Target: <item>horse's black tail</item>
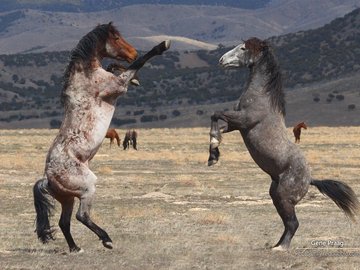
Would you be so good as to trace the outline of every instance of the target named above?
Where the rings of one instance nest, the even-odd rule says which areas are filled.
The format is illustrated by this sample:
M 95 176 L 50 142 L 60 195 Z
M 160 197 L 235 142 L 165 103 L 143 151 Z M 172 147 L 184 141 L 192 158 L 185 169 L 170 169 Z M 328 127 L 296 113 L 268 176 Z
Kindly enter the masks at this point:
M 36 212 L 36 231 L 38 238 L 43 242 L 41 243 L 46 243 L 50 240 L 54 240 L 53 234 L 54 230 L 50 227 L 49 218 L 54 207 L 53 203 L 48 198 L 49 194 L 48 189 L 48 180 L 45 178 L 37 181 L 33 188 L 34 204 Z
M 316 186 L 320 192 L 327 196 L 334 201 L 337 206 L 344 211 L 344 212 L 351 220 L 355 221 L 355 215 L 358 213 L 360 205 L 356 195 L 352 189 L 346 184 L 342 182 L 333 180 L 315 180 L 313 179 L 310 184 Z

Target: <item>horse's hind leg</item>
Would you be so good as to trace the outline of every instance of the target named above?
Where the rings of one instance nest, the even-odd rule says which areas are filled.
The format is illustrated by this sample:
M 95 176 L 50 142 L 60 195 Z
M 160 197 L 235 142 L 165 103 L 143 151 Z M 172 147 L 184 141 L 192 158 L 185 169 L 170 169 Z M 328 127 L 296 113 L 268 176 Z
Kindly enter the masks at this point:
M 59 226 L 61 229 L 68 244 L 71 253 L 72 252 L 80 252 L 81 250 L 75 243 L 70 232 L 70 223 L 73 210 L 74 202 L 74 198 L 72 197 L 67 198 L 69 199 L 63 200 L 61 201 L 62 209 L 61 216 L 59 222 Z
M 112 249 L 112 241 L 106 232 L 92 221 L 90 217 L 90 213 L 94 192 L 95 194 L 95 184 L 87 189 L 86 193 L 83 194 L 80 199 L 80 205 L 78 211 L 76 215 L 76 218 L 86 226 L 98 236 L 100 240 L 102 240 L 103 245 L 107 248 Z
M 270 195 L 273 201 L 273 203 L 277 210 L 283 222 L 285 229 L 278 243 L 274 246 L 273 250 L 284 250 L 289 248 L 292 239 L 299 225 L 295 212 L 295 206 L 286 195 L 286 192 L 281 192 L 281 187 L 277 182 L 273 181 L 270 188 Z

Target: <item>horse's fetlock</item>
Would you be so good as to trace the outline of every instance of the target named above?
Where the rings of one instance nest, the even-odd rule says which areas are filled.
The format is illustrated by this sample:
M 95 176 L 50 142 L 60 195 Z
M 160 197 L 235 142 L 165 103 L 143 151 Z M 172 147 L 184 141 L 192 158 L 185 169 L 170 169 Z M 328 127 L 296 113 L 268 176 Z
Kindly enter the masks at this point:
M 220 143 L 220 141 L 214 137 L 212 137 L 210 141 L 211 150 L 212 149 L 214 149 L 218 147 Z

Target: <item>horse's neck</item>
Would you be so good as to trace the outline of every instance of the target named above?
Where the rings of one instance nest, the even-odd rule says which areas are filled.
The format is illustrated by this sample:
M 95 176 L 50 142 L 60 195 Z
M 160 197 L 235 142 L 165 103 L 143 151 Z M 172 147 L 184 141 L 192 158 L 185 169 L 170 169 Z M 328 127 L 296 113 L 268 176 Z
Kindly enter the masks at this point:
M 252 67 L 250 70 L 250 79 L 246 91 L 250 93 L 253 93 L 257 95 L 264 95 L 266 92 L 266 87 L 270 78 L 271 74 L 266 74 L 266 68 L 265 63 L 261 65 Z
M 237 104 L 235 106 L 235 110 L 239 110 L 241 105 L 241 100 L 250 98 L 252 100 L 260 98 L 263 98 L 266 94 L 266 86 L 269 79 L 269 75 L 266 75 L 265 68 L 267 67 L 263 66 L 259 66 L 255 67 L 251 67 L 250 70 L 248 82 L 242 94 L 239 99 Z

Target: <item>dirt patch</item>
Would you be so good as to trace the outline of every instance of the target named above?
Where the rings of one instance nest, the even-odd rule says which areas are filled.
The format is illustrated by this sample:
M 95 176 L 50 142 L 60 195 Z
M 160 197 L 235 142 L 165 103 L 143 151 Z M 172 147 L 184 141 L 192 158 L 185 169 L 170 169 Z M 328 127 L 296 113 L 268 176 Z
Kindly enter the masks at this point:
M 139 131 L 139 150 L 124 151 L 117 148 L 109 149 L 107 140 L 91 163 L 91 167 L 98 177 L 98 185 L 91 215 L 95 221 L 108 232 L 114 243 L 114 250 L 106 250 L 96 236 L 73 217 L 71 229 L 74 239 L 85 252 L 77 255 L 69 255 L 65 240 L 57 225 L 61 206 L 56 202 L 56 210 L 50 222 L 57 229 L 56 240 L 45 246 L 38 242 L 34 231 L 34 211 L 31 186 L 42 176 L 47 150 L 57 131 L 41 130 L 0 130 L 0 269 L 253 269 L 357 269 L 360 261 L 360 224 L 352 224 L 331 201 L 312 188 L 297 207 L 297 213 L 300 224 L 289 251 L 277 252 L 269 250 L 278 240 L 284 228 L 268 194 L 270 179 L 252 161 L 238 133 L 226 134 L 223 140 L 221 162 L 214 167 L 207 168 L 209 129 L 196 128 L 191 129 L 145 129 Z M 360 195 L 360 127 L 312 128 L 302 133 L 301 148 L 308 160 L 315 178 L 340 179 L 348 184 Z M 119 129 L 120 137 L 126 132 Z M 343 245 L 331 245 L 335 242 Z M 166 135 L 166 140 L 159 139 Z

